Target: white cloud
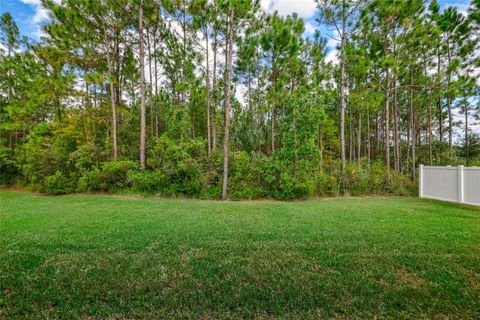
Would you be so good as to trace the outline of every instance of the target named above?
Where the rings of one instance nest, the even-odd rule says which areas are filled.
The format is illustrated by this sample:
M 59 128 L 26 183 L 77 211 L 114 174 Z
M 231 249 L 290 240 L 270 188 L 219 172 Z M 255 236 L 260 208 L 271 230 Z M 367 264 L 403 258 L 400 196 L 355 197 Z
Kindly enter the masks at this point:
M 308 22 L 306 23 L 305 24 L 305 34 L 307 35 L 311 35 L 315 33 L 316 29 L 314 25 Z
M 48 37 L 50 36 L 46 33 L 45 32 L 39 24 L 38 26 L 37 24 L 36 29 L 33 33 L 34 36 L 39 39 L 43 37 L 46 38 L 44 37 Z
M 340 42 L 338 39 L 334 38 L 329 38 L 326 45 L 328 52 L 325 59 L 327 63 L 328 62 L 332 62 L 333 64 L 337 64 L 338 62 L 338 50 L 337 48 Z
M 34 8 L 35 12 L 34 16 L 31 19 L 31 23 L 36 24 L 37 24 L 44 21 L 48 19 L 48 12 L 42 5 L 41 1 L 39 0 L 20 0 L 22 3 L 30 5 Z M 61 1 L 59 0 L 54 1 L 58 3 Z
M 6 55 L 8 50 L 7 49 L 1 42 L 0 44 L 0 56 Z
M 340 41 L 334 38 L 329 38 L 326 45 L 327 45 L 327 48 L 332 49 L 336 49 L 340 42 Z
M 335 49 L 329 49 L 329 50 L 325 58 L 326 63 L 327 62 L 330 62 L 334 64 L 337 64 L 338 62 L 338 57 L 337 50 Z
M 41 23 L 49 20 L 48 10 L 44 8 L 40 0 L 19 0 L 23 3 L 32 6 L 35 12 L 35 14 L 30 19 L 30 24 L 35 27 L 35 31 L 32 32 L 32 35 L 38 38 L 44 37 L 48 35 L 42 30 Z M 52 0 L 58 4 L 62 1 L 60 0 Z
M 271 12 L 278 11 L 278 14 L 282 16 L 290 15 L 295 12 L 302 18 L 307 19 L 312 18 L 316 11 L 316 4 L 314 0 L 261 0 L 261 5 L 267 12 Z

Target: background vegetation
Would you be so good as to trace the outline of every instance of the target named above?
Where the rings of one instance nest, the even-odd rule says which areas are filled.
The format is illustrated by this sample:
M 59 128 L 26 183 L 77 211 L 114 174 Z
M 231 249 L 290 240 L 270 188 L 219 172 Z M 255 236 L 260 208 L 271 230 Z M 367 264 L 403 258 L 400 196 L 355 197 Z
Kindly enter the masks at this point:
M 37 43 L 21 36 L 9 13 L 0 17 L 0 31 L 3 48 L 0 63 L 0 184 L 18 183 L 42 192 L 54 194 L 77 192 L 134 190 L 142 193 L 209 198 L 258 198 L 295 199 L 318 195 L 361 194 L 394 192 L 403 193 L 414 190 L 418 164 L 480 164 L 480 137 L 472 123 L 478 115 L 479 88 L 478 83 L 480 24 L 480 0 L 473 0 L 466 15 L 450 7 L 441 12 L 436 1 L 407 0 L 403 1 L 364 0 L 354 1 L 318 0 L 318 29 L 311 37 L 304 34 L 304 21 L 295 15 L 285 17 L 264 12 L 255 0 L 65 0 L 58 2 L 43 0 L 51 18 L 43 28 L 47 36 Z M 338 42 L 338 59 L 327 60 L 327 40 L 330 36 Z

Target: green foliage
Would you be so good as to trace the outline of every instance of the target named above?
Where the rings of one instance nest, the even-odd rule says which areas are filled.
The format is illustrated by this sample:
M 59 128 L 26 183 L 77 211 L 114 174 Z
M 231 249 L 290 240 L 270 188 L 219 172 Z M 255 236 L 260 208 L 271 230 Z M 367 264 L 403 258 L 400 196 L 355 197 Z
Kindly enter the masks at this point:
M 313 195 L 315 182 L 309 168 L 303 166 L 297 166 L 297 170 L 295 170 L 295 164 L 282 160 L 277 157 L 271 157 L 264 160 L 262 168 L 264 181 L 266 185 L 266 189 L 269 190 L 270 196 L 276 199 L 282 200 L 303 199 Z
M 157 170 L 155 171 L 130 171 L 128 174 L 128 179 L 131 184 L 133 191 L 142 193 L 151 194 L 155 194 L 160 192 L 164 189 L 166 185 L 166 181 L 165 177 L 161 171 Z
M 168 196 L 180 195 L 191 196 L 198 196 L 203 189 L 206 181 L 203 173 L 204 169 L 203 165 L 206 161 L 205 142 L 201 140 L 189 140 L 188 142 L 178 143 L 170 139 L 168 136 L 164 135 L 157 140 L 150 153 L 149 164 L 153 169 L 158 170 L 164 175 L 165 183 L 165 188 L 162 188 L 162 193 Z
M 56 173 L 52 175 L 45 178 L 41 185 L 40 191 L 44 192 L 48 194 L 64 194 L 71 193 L 75 191 L 75 181 L 72 176 L 68 176 L 58 170 Z
M 0 146 L 0 185 L 10 185 L 15 182 L 19 175 L 19 170 L 12 151 L 10 149 Z
M 230 189 L 230 195 L 232 199 L 255 199 L 264 197 L 268 195 L 268 191 L 264 187 L 262 176 L 262 164 L 265 159 L 262 155 L 255 153 L 250 154 L 250 155 L 243 151 L 238 151 L 231 154 L 231 159 L 229 163 L 230 167 L 229 173 Z
M 88 192 L 99 191 L 100 189 L 100 170 L 97 168 L 93 168 L 92 170 L 86 171 L 83 174 L 79 179 L 78 184 L 78 191 L 83 192 Z
M 135 172 L 140 170 L 139 164 L 135 162 L 126 160 L 122 160 L 120 161 L 115 161 L 107 162 L 103 163 L 99 174 L 98 185 L 99 190 L 112 191 L 116 191 L 128 188 L 131 186 L 129 181 L 128 176 L 130 172 Z

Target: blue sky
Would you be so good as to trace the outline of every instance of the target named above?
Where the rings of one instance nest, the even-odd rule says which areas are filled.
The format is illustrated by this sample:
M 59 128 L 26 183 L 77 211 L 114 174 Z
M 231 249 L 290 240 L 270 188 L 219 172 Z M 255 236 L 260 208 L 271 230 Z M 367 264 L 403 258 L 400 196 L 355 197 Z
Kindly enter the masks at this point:
M 0 14 L 7 12 L 11 13 L 20 29 L 22 34 L 37 40 L 42 33 L 41 27 L 48 19 L 48 14 L 42 7 L 39 0 L 0 0 Z M 296 12 L 306 21 L 306 33 L 312 33 L 315 27 L 315 23 L 313 18 L 315 11 L 315 4 L 314 0 L 261 0 L 262 6 L 268 11 L 278 10 L 280 14 L 284 15 Z M 441 7 L 455 6 L 461 11 L 465 11 L 468 6 L 469 0 L 439 0 Z M 59 2 L 60 0 L 55 0 Z

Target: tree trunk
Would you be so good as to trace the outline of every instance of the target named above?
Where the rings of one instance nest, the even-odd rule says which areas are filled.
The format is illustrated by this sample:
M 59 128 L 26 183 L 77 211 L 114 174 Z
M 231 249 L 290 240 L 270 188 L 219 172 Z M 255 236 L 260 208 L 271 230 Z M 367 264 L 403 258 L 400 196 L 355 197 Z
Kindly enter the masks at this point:
M 187 16 L 186 8 L 185 3 L 186 5 L 186 1 L 183 1 L 183 19 L 182 23 L 183 41 L 182 63 L 182 81 L 184 86 L 185 86 L 186 82 L 186 41 L 187 43 L 186 34 L 186 14 Z M 181 95 L 182 104 L 186 102 L 186 92 L 184 87 L 183 89 Z
M 439 93 L 438 99 L 438 103 L 439 121 L 439 141 L 443 143 L 443 112 L 441 96 Z M 440 87 L 441 79 L 441 63 L 440 50 L 441 49 L 437 48 L 437 83 L 438 87 Z
M 371 110 L 367 109 L 367 153 L 368 169 L 370 170 L 371 152 L 371 147 L 370 128 L 370 111 Z
M 271 149 L 272 155 L 275 151 L 275 131 L 276 103 L 275 98 L 276 100 L 276 93 L 275 95 L 276 85 L 276 81 L 275 64 L 275 60 L 273 55 L 272 53 L 271 62 L 272 74 L 271 76 L 272 86 L 274 93 L 274 98 L 272 104 L 271 128 Z
M 429 97 L 427 101 L 428 105 L 428 134 L 429 154 L 429 164 L 431 167 L 433 162 L 432 157 L 432 116 L 431 97 L 431 93 L 429 93 Z
M 354 157 L 353 150 L 354 150 L 353 145 L 353 139 L 352 120 L 353 115 L 352 110 L 352 104 L 350 103 L 348 113 L 349 117 L 348 121 L 349 123 L 349 160 L 352 161 Z
M 318 145 L 320 152 L 320 168 L 322 168 L 323 164 L 323 132 L 321 123 L 319 123 L 318 140 Z
M 452 147 L 453 127 L 453 119 L 451 102 L 450 91 L 450 86 L 451 78 L 450 73 L 448 73 L 447 80 L 447 103 L 449 122 L 449 149 L 453 148 Z M 447 41 L 447 50 L 448 62 L 448 66 L 450 66 L 451 61 L 450 44 L 448 39 Z
M 208 153 L 208 157 L 212 156 L 211 155 L 211 138 L 210 117 L 210 78 L 209 71 L 210 73 L 209 66 L 209 47 L 208 28 L 205 35 L 206 41 L 206 100 L 207 122 L 207 137 Z
M 414 98 L 413 77 L 413 71 L 411 71 L 410 84 L 411 84 L 410 89 L 410 104 L 411 124 L 411 128 L 412 160 L 412 175 L 414 182 L 416 179 L 416 134 L 415 117 Z
M 113 146 L 113 150 L 114 160 L 117 160 L 118 155 L 117 140 L 117 120 L 116 111 L 115 94 L 115 90 L 113 81 L 113 75 L 114 77 L 112 62 L 110 61 L 108 62 L 109 66 L 109 72 L 110 78 L 109 82 L 110 90 L 110 96 L 112 112 L 112 132 Z
M 153 59 L 154 57 L 154 81 L 155 87 L 154 91 L 155 107 L 155 138 L 159 139 L 158 138 L 159 134 L 159 126 L 158 111 L 159 113 L 158 106 L 158 84 L 157 63 L 156 50 L 157 46 L 156 33 L 156 27 L 154 30 L 153 38 L 154 54 Z
M 361 112 L 358 112 L 358 123 L 357 146 L 357 160 L 360 161 L 361 155 L 361 120 Z
M 227 21 L 228 35 L 227 39 L 226 52 L 227 52 L 225 80 L 225 95 L 224 99 L 225 111 L 224 139 L 223 144 L 224 159 L 223 175 L 222 196 L 222 200 L 226 200 L 228 197 L 228 147 L 229 139 L 230 119 L 231 85 L 231 71 L 232 67 L 233 45 L 233 34 L 232 25 L 233 21 L 232 12 L 230 12 Z
M 143 0 L 139 0 L 139 34 L 140 50 L 139 54 L 140 76 L 141 112 L 140 135 L 140 165 L 142 169 L 145 169 L 145 133 L 146 129 L 145 100 L 145 84 L 144 47 L 143 24 Z
M 271 127 L 271 149 L 272 155 L 275 151 L 275 108 L 272 104 L 272 110 Z
M 398 96 L 397 77 L 396 72 L 393 79 L 394 91 L 394 144 L 394 151 L 395 167 L 395 171 L 396 173 L 400 172 L 400 161 L 399 130 L 399 123 Z
M 465 99 L 465 105 L 464 109 L 465 117 L 465 165 L 468 166 L 469 162 L 469 151 L 468 132 L 468 103 Z
M 375 154 L 375 158 L 379 156 L 378 155 L 380 151 L 380 146 L 381 136 L 379 118 L 380 116 L 377 111 L 377 113 L 375 116 L 375 121 L 376 139 Z
M 386 101 L 385 104 L 385 153 L 386 169 L 386 173 L 387 181 L 390 182 L 390 135 L 389 120 L 390 114 L 389 116 L 390 110 L 390 74 L 388 67 L 386 70 L 386 80 L 387 80 L 385 96 Z
M 345 23 L 346 21 L 345 8 L 345 4 L 343 4 L 342 19 L 342 30 L 340 50 L 340 133 L 341 155 L 341 171 L 342 177 L 345 172 L 345 164 L 346 160 L 345 149 L 345 110 L 346 106 L 345 93 L 345 60 L 344 53 L 345 45 L 346 27 Z
M 148 60 L 149 72 L 150 80 L 149 93 L 150 101 L 149 99 L 150 107 L 150 135 L 153 136 L 154 128 L 154 105 L 152 97 L 152 67 L 151 42 L 150 44 L 150 28 L 146 27 L 146 33 L 148 56 Z
M 216 75 L 217 67 L 217 55 L 218 43 L 217 45 L 218 37 L 218 33 L 215 29 L 214 43 L 213 48 L 213 78 L 212 87 L 213 99 L 212 118 L 211 122 L 212 128 L 212 150 L 213 152 L 216 148 L 217 142 L 216 113 L 217 99 L 216 82 L 217 74 Z

